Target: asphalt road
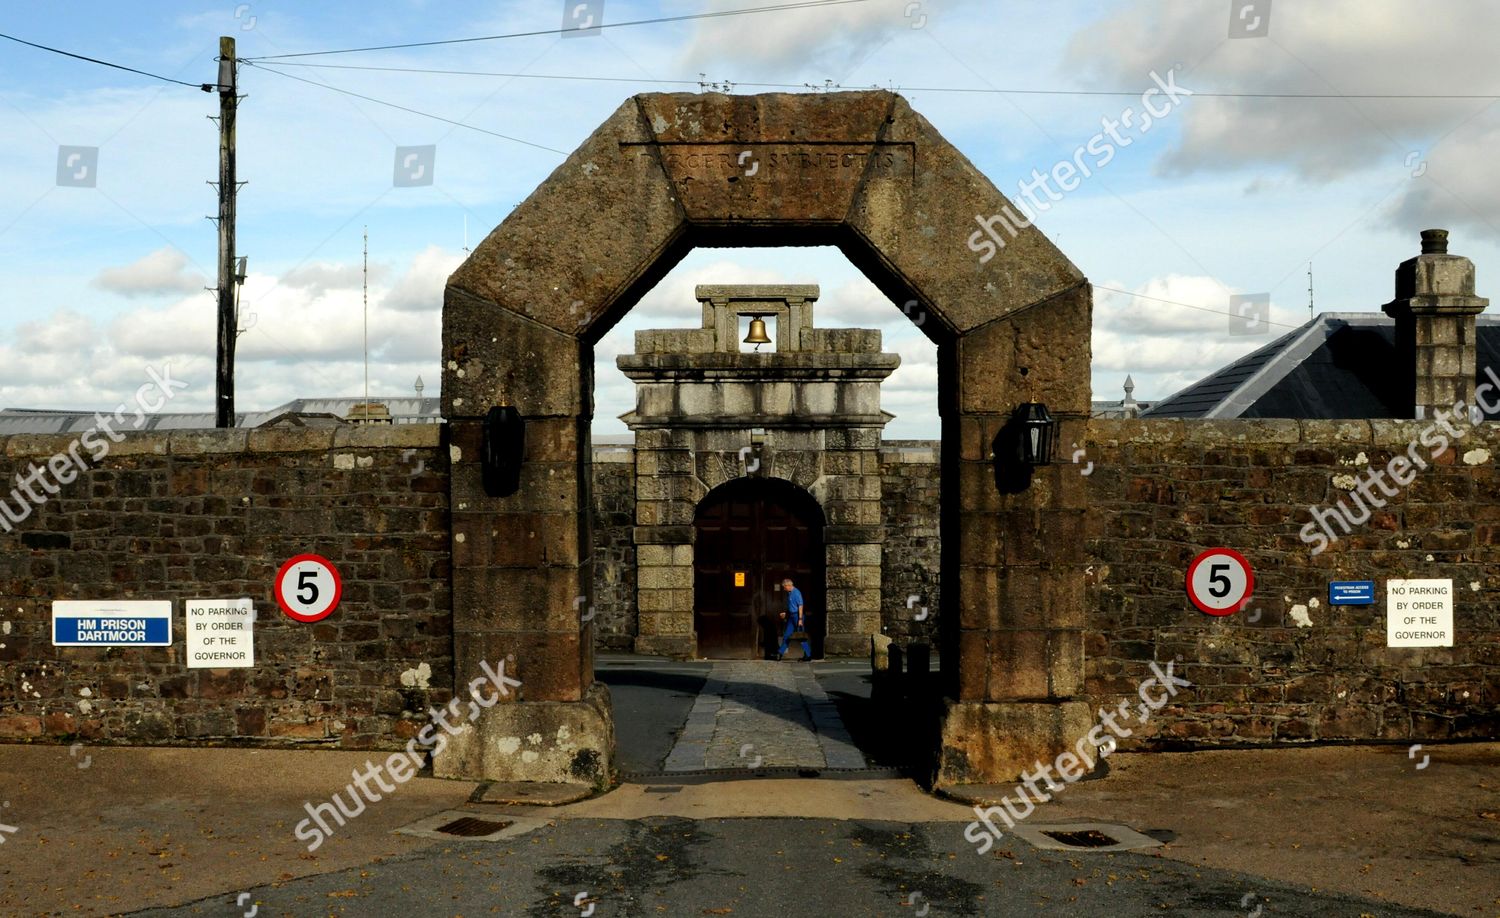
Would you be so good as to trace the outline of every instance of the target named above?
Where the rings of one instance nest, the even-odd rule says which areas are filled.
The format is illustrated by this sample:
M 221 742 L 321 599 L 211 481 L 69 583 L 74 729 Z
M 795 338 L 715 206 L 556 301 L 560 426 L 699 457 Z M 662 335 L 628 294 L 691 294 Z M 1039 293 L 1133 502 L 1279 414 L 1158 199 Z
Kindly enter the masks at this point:
M 732 915 L 744 918 L 826 918 L 831 915 L 906 918 L 1043 915 L 1088 916 L 1201 915 L 1228 918 L 1363 916 L 1399 918 L 1440 914 L 1351 899 L 1148 855 L 1038 852 L 1020 841 L 981 857 L 962 839 L 962 825 L 814 819 L 692 819 L 656 817 L 639 820 L 570 820 L 498 843 L 458 842 L 358 868 L 252 889 L 242 909 L 228 896 L 176 907 L 132 913 L 147 916 L 246 915 L 253 905 L 257 916 L 364 915 L 374 916 L 481 915 L 488 914 L 584 918 Z

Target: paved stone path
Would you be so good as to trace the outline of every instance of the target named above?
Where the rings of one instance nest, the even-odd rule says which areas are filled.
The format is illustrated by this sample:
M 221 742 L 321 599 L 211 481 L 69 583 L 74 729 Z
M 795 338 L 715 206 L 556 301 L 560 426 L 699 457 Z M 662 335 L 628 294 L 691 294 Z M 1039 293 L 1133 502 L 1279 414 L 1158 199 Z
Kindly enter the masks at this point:
M 690 712 L 681 735 L 663 765 L 668 772 L 785 766 L 812 768 L 866 768 L 866 760 L 852 742 L 831 701 L 816 680 L 812 664 L 763 661 L 722 661 L 715 663 Z

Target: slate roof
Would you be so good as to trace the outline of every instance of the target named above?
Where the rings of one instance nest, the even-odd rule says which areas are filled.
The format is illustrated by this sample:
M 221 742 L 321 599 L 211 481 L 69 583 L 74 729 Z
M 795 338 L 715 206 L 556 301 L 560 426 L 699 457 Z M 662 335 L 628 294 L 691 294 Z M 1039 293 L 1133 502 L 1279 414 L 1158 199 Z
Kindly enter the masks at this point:
M 40 409 L 9 409 L 0 410 L 0 435 L 19 434 L 80 433 L 96 426 L 95 411 Z M 236 414 L 236 427 L 258 427 L 287 413 L 347 416 L 352 407 L 366 400 L 361 398 L 299 398 L 265 412 L 240 412 Z M 213 412 L 159 412 L 146 415 L 140 427 L 135 428 L 135 410 L 132 405 L 124 414 L 125 423 L 114 425 L 121 430 L 211 429 L 216 425 Z M 441 400 L 435 397 L 425 398 L 410 396 L 379 398 L 372 396 L 370 400 L 386 405 L 394 423 L 440 423 Z
M 1393 419 L 1409 416 L 1396 387 L 1401 376 L 1396 355 L 1394 321 L 1380 312 L 1325 313 L 1152 406 L 1142 417 L 1215 418 Z M 1486 365 L 1500 373 L 1500 316 L 1476 316 L 1476 377 L 1483 381 Z

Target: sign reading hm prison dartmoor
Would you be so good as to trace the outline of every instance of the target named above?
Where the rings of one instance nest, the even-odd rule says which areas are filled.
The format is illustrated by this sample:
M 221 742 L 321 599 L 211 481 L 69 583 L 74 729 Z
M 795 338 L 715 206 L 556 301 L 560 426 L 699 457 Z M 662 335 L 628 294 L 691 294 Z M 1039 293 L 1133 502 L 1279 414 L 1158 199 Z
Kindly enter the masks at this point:
M 1008 464 L 1011 418 L 1022 403 L 1046 403 L 1063 442 L 1082 439 L 1089 409 L 1090 288 L 1084 277 L 1040 232 L 1028 228 L 982 265 L 963 243 L 974 217 L 1006 203 L 990 182 L 897 95 L 884 91 L 814 95 L 640 95 L 627 101 L 477 248 L 449 280 L 444 306 L 444 413 L 451 429 L 455 668 L 461 673 L 510 654 L 523 688 L 520 702 L 495 706 L 436 759 L 439 773 L 516 780 L 580 780 L 604 774 L 613 730 L 606 690 L 593 680 L 592 628 L 579 628 L 577 597 L 590 595 L 590 446 L 592 345 L 695 246 L 837 245 L 894 302 L 920 304 L 922 328 L 938 347 L 942 428 L 941 653 L 945 700 L 938 760 L 938 782 L 1007 780 L 1029 764 L 1072 747 L 1090 730 L 1090 708 L 1083 699 L 1084 481 L 1073 470 Z M 485 488 L 484 453 L 519 449 L 518 477 L 509 487 Z M 591 742 L 541 750 L 523 762 L 501 739 L 559 733 Z M 827 520 L 829 529 L 875 529 L 879 501 L 852 502 Z M 687 515 L 660 528 L 692 527 Z

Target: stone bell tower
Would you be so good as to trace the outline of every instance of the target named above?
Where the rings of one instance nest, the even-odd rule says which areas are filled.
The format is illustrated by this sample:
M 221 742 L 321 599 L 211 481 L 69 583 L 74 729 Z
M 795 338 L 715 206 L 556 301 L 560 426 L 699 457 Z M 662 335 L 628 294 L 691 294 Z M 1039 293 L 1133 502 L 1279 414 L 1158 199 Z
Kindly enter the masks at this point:
M 812 310 L 820 292 L 816 285 L 697 286 L 703 319 L 701 328 L 636 331 L 636 353 L 618 357 L 618 367 L 637 384 L 636 408 L 622 416 L 636 437 L 636 518 L 638 629 L 635 652 L 687 657 L 699 654 L 694 615 L 694 521 L 698 505 L 711 490 L 744 477 L 779 478 L 808 492 L 821 508 L 826 587 L 826 654 L 862 653 L 881 623 L 881 482 L 878 450 L 883 427 L 892 416 L 880 409 L 880 383 L 900 364 L 898 355 L 882 352 L 880 330 L 814 327 Z M 759 316 L 772 330 L 760 352 L 741 352 L 740 319 Z

